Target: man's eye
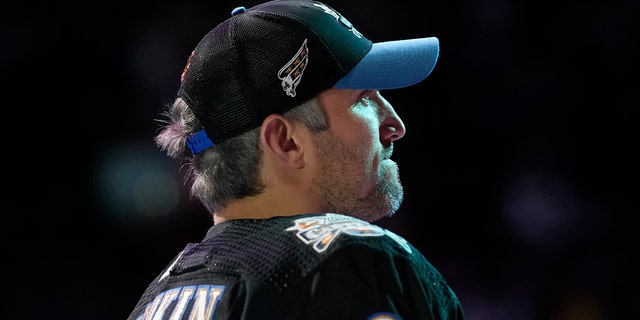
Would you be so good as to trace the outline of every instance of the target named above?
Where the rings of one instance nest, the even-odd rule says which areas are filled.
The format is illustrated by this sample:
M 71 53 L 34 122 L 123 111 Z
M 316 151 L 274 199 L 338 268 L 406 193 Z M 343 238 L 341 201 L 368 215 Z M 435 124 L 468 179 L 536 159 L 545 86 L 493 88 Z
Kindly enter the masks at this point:
M 371 98 L 372 91 L 367 91 L 360 97 L 362 98 L 358 101 L 362 104 L 368 105 L 372 103 Z

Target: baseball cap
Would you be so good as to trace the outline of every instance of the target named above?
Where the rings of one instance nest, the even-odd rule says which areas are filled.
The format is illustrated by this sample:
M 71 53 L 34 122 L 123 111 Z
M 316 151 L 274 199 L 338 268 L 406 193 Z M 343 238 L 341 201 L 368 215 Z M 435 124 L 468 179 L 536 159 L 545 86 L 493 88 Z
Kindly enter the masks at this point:
M 205 35 L 192 52 L 182 73 L 178 96 L 186 102 L 204 128 L 187 139 L 187 147 L 195 154 L 235 136 L 260 126 L 265 117 L 273 113 L 283 113 L 329 88 L 360 89 L 392 89 L 410 86 L 425 79 L 433 69 L 439 56 L 439 40 L 435 37 L 430 37 L 389 41 L 374 43 L 365 37 L 342 15 L 326 4 L 310 0 L 273 0 L 249 8 L 237 7 L 231 12 L 231 17 L 219 24 Z

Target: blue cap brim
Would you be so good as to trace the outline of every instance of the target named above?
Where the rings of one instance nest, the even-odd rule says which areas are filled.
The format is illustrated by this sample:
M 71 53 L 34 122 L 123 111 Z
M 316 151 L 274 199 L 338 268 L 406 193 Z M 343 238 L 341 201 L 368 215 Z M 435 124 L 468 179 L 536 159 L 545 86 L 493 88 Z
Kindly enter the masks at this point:
M 413 85 L 425 79 L 431 72 L 435 66 L 439 55 L 439 40 L 435 37 L 428 37 L 415 39 L 399 40 L 374 43 L 371 49 L 361 61 L 344 77 L 335 84 L 333 88 L 350 89 L 375 89 L 380 90 L 401 88 Z

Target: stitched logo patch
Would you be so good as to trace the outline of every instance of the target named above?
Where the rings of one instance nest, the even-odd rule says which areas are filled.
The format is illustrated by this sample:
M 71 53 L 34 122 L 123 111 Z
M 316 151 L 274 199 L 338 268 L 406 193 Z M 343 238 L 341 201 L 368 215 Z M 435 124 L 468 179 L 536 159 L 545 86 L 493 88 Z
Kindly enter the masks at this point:
M 332 242 L 341 234 L 345 234 L 362 237 L 378 237 L 386 235 L 385 230 L 380 227 L 352 217 L 336 214 L 328 213 L 324 215 L 294 220 L 295 225 L 286 229 L 288 231 L 297 231 L 296 236 L 304 243 L 313 247 L 313 249 L 319 253 L 326 251 Z

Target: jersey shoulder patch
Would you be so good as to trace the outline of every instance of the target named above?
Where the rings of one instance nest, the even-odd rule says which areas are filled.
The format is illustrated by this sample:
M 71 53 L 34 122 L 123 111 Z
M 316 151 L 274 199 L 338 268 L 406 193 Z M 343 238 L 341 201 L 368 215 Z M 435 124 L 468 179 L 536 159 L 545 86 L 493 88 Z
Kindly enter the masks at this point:
M 337 238 L 343 234 L 358 237 L 378 237 L 387 236 L 395 241 L 405 250 L 410 254 L 412 250 L 407 241 L 394 233 L 381 227 L 353 217 L 334 213 L 327 213 L 310 217 L 298 218 L 293 221 L 294 225 L 286 229 L 286 231 L 291 231 L 296 233 L 296 237 L 306 245 L 311 246 L 316 252 L 321 253 L 325 252 Z

